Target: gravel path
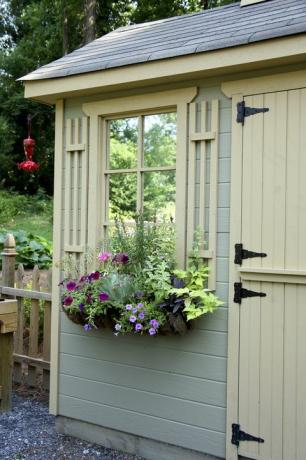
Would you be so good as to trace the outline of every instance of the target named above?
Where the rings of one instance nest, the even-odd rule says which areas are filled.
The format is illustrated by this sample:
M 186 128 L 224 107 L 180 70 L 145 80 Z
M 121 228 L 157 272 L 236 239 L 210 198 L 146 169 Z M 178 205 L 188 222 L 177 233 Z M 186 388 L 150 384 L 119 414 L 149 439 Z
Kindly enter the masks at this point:
M 13 410 L 0 415 L 0 459 L 19 460 L 23 459 L 40 460 L 48 460 L 52 459 L 61 460 L 67 459 L 76 460 L 92 460 L 96 459 L 103 460 L 142 460 L 141 458 L 95 445 L 70 437 L 58 434 L 55 429 L 55 424 L 54 417 L 48 414 L 48 409 L 47 405 L 39 401 L 14 395 L 13 398 Z

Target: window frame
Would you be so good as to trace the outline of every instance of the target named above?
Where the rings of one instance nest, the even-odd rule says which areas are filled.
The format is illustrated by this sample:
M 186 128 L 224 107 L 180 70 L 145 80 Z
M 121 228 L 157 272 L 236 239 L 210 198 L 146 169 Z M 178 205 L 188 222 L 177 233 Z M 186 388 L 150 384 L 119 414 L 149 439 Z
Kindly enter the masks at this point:
M 108 198 L 105 193 L 106 189 L 105 176 L 107 156 L 106 148 L 108 136 L 107 121 L 111 119 L 115 119 L 143 114 L 148 115 L 175 111 L 177 115 L 176 160 L 176 249 L 178 266 L 184 267 L 186 263 L 187 206 L 188 133 L 188 120 L 189 104 L 197 94 L 197 87 L 190 87 L 180 89 L 150 93 L 91 102 L 83 104 L 82 108 L 84 113 L 89 116 L 90 133 L 89 158 L 88 219 L 88 246 L 92 248 L 97 247 L 102 238 L 101 234 L 106 222 L 105 215 L 106 208 L 104 204 Z
M 164 110 L 150 110 L 134 113 L 129 113 L 124 116 L 119 117 L 115 115 L 102 118 L 102 128 L 105 135 L 101 141 L 105 143 L 102 147 L 102 152 L 106 152 L 102 160 L 102 172 L 104 179 L 104 188 L 105 198 L 103 199 L 102 222 L 103 229 L 102 232 L 105 238 L 107 235 L 107 229 L 115 223 L 109 220 L 109 180 L 111 175 L 116 174 L 136 174 L 136 182 L 137 186 L 136 197 L 136 212 L 138 213 L 143 211 L 144 198 L 144 174 L 147 172 L 160 172 L 175 171 L 175 176 L 177 171 L 177 128 L 176 131 L 176 150 L 175 163 L 170 166 L 155 166 L 151 167 L 145 166 L 144 138 L 145 132 L 145 116 L 156 115 L 170 113 L 175 113 L 177 118 L 177 112 L 176 107 L 171 107 Z M 137 129 L 137 148 L 136 167 L 132 168 L 118 169 L 111 168 L 108 164 L 110 157 L 110 135 L 109 122 L 113 120 L 123 119 L 125 118 L 138 118 Z M 177 127 L 177 119 L 176 121 L 176 129 Z M 177 188 L 177 181 L 176 183 L 176 190 Z

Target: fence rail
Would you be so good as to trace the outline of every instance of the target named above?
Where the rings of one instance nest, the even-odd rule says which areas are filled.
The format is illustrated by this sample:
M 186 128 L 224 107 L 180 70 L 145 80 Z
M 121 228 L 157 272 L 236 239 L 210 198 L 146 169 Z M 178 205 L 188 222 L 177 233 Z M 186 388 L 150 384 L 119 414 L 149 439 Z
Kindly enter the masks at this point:
M 18 306 L 17 323 L 17 330 L 14 337 L 14 368 L 13 379 L 15 383 L 26 383 L 29 387 L 34 387 L 42 385 L 44 389 L 49 389 L 50 355 L 51 319 L 51 291 L 52 283 L 51 270 L 42 272 L 35 266 L 27 283 L 29 272 L 25 272 L 23 265 L 19 264 L 17 271 L 15 271 L 16 252 L 11 244 L 10 251 L 6 251 L 5 246 L 2 255 L 2 272 L 11 271 L 9 286 L 0 286 L 0 295 L 4 298 L 16 298 Z

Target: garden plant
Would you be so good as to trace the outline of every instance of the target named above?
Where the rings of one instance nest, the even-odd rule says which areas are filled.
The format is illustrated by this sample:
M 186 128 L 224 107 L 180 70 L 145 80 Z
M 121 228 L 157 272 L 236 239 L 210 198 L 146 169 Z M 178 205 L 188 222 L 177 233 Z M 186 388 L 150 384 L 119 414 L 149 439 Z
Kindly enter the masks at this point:
M 80 267 L 76 267 L 69 259 L 63 260 L 63 265 L 70 276 L 63 281 L 63 310 L 71 320 L 82 325 L 86 332 L 97 328 L 112 327 L 115 335 L 124 334 L 146 334 L 153 336 L 159 333 L 184 333 L 191 327 L 191 321 L 202 315 L 214 312 L 221 303 L 214 293 L 206 289 L 208 269 L 199 255 L 201 244 L 200 232 L 196 232 L 193 250 L 189 258 L 187 270 L 177 270 L 175 262 L 175 230 L 173 224 L 145 222 L 143 216 L 138 216 L 133 227 L 117 221 L 109 239 L 102 244 L 98 254 L 87 257 L 87 263 L 91 263 L 93 257 L 97 257 L 98 269 L 88 274 L 80 273 Z

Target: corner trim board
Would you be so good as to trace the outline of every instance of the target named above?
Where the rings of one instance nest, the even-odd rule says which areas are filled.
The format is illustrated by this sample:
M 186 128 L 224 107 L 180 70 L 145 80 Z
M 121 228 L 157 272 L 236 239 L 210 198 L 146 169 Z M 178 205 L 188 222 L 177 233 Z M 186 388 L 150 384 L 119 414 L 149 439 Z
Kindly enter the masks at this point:
M 52 415 L 57 415 L 58 411 L 58 384 L 59 362 L 59 338 L 60 316 L 60 291 L 59 287 L 60 279 L 60 269 L 57 264 L 61 257 L 61 205 L 61 195 L 63 179 L 63 158 L 64 120 L 64 103 L 63 99 L 56 101 L 55 130 L 55 153 L 54 190 L 54 211 L 53 244 L 53 273 L 52 288 L 51 331 L 50 382 L 50 391 L 49 410 Z

